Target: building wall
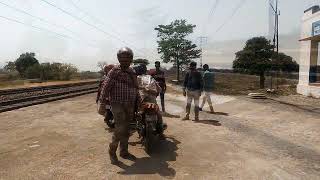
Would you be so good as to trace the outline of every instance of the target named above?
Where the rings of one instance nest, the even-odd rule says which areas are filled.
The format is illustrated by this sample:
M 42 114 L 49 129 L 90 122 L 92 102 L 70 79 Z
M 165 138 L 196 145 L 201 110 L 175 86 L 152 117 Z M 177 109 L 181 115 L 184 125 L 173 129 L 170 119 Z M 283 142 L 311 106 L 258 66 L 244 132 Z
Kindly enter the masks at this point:
M 299 79 L 299 83 L 297 87 L 297 92 L 304 95 L 309 96 L 320 98 L 320 87 L 318 86 L 310 86 L 309 78 L 310 74 L 310 66 L 315 65 L 317 65 L 318 57 L 318 46 L 319 42 L 317 41 L 313 41 L 309 40 L 311 41 L 301 41 L 300 44 L 300 66 Z M 303 18 L 302 16 L 301 34 L 300 39 L 305 39 L 311 37 L 313 34 L 313 29 L 312 27 L 314 22 L 320 21 L 320 11 L 316 12 L 312 11 L 314 10 L 308 10 L 310 11 L 305 12 Z

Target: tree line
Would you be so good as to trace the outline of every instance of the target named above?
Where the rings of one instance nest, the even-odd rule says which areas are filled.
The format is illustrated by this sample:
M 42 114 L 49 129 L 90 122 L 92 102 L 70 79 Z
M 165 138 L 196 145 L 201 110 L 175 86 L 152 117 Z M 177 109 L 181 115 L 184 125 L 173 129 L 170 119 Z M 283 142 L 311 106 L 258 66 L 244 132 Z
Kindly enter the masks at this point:
M 299 70 L 299 66 L 293 58 L 283 53 L 278 54 L 274 52 L 274 45 L 264 37 L 254 37 L 247 41 L 243 49 L 235 53 L 235 59 L 233 62 L 233 68 L 234 72 L 260 75 L 260 87 L 264 89 L 265 73 L 272 71 L 297 72 Z M 180 71 L 184 71 L 189 63 L 201 57 L 202 51 L 190 40 L 190 36 L 194 31 L 197 25 L 189 24 L 186 20 L 182 19 L 181 20 L 177 20 L 165 25 L 159 25 L 153 29 L 157 31 L 158 45 L 157 49 L 161 59 L 165 63 L 172 63 L 177 70 L 177 80 L 180 80 Z M 17 71 L 22 78 L 39 78 L 42 80 L 70 80 L 73 75 L 78 73 L 78 69 L 71 64 L 61 63 L 39 63 L 35 56 L 35 53 L 23 53 L 17 60 L 8 62 L 4 69 L 8 71 Z M 148 59 L 134 59 L 134 64 L 143 63 L 147 65 L 149 64 Z M 103 66 L 107 64 L 106 62 L 99 62 L 100 73 L 103 73 Z
M 22 78 L 32 79 L 51 80 L 69 80 L 79 72 L 79 71 L 74 65 L 66 63 L 61 63 L 57 62 L 51 63 L 39 63 L 35 56 L 35 53 L 31 52 L 21 54 L 15 61 L 10 61 L 4 66 L 4 70 L 8 72 L 18 72 L 19 76 Z

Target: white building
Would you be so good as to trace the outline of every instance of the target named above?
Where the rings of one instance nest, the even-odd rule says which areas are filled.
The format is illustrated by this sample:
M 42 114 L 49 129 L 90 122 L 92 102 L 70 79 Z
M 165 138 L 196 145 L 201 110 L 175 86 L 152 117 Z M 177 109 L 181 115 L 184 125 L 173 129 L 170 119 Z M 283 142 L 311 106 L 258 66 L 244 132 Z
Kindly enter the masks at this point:
M 319 48 L 320 36 L 320 6 L 313 6 L 305 11 L 302 20 L 302 24 L 300 44 L 300 66 L 299 79 L 299 83 L 297 87 L 297 92 L 304 95 L 313 97 L 320 98 L 320 64 L 318 58 L 319 54 L 318 52 Z

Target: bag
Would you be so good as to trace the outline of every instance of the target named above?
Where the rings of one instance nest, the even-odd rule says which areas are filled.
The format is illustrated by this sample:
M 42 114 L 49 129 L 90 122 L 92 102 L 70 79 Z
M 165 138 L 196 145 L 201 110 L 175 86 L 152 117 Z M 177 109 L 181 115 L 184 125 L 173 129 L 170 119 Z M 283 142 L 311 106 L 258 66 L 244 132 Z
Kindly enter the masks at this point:
M 97 109 L 98 113 L 99 114 L 105 116 L 106 112 L 106 104 L 105 103 L 101 103 L 99 100 L 98 105 Z

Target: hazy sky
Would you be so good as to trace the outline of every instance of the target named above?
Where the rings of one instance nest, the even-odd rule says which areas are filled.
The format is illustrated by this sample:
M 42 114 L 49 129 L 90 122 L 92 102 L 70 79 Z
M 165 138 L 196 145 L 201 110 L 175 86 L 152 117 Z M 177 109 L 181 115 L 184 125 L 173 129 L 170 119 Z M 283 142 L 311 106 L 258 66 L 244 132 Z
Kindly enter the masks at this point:
M 123 0 L 119 1 L 113 0 L 45 0 L 73 15 L 79 19 L 73 18 L 40 0 L 0 0 L 0 32 L 1 36 L 0 53 L 0 66 L 4 65 L 6 61 L 15 60 L 22 52 L 35 52 L 40 62 L 51 62 L 55 61 L 66 62 L 74 64 L 82 70 L 97 70 L 96 65 L 98 61 L 116 62 L 116 52 L 118 48 L 125 45 L 133 48 L 137 57 L 144 57 L 153 61 L 159 58 L 157 54 L 156 33 L 153 29 L 159 24 L 166 24 L 176 19 L 186 19 L 190 23 L 197 25 L 195 32 L 190 38 L 195 41 L 198 36 L 208 36 L 208 43 L 205 49 L 204 59 L 211 64 L 222 63 L 226 58 L 229 64 L 233 58 L 227 56 L 218 58 L 214 55 L 220 53 L 216 47 L 224 41 L 227 47 L 229 42 L 241 40 L 240 42 L 254 36 L 268 35 L 268 4 L 268 0 L 218 0 L 217 5 L 215 0 Z M 281 15 L 280 20 L 280 34 L 298 34 L 300 27 L 300 21 L 304 10 L 314 5 L 320 4 L 320 0 L 280 0 Z M 53 31 L 49 32 L 36 29 L 4 19 L 3 17 L 13 19 L 31 25 Z M 4 3 L 50 22 L 50 24 L 7 7 Z M 53 33 L 53 32 L 69 37 L 62 37 Z M 81 17 L 85 22 L 78 21 Z M 281 47 L 286 49 L 285 44 Z M 212 11 L 213 6 L 217 7 Z M 224 24 L 223 28 L 217 31 Z M 98 30 L 90 26 L 95 26 Z M 292 37 L 298 39 L 300 37 Z M 220 46 L 220 50 L 224 48 Z

